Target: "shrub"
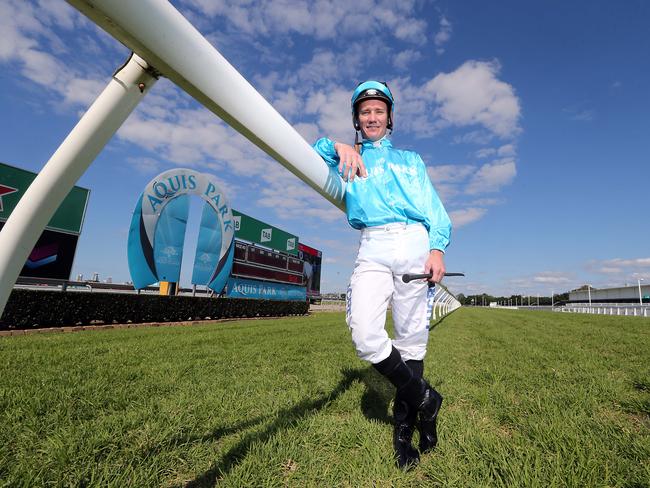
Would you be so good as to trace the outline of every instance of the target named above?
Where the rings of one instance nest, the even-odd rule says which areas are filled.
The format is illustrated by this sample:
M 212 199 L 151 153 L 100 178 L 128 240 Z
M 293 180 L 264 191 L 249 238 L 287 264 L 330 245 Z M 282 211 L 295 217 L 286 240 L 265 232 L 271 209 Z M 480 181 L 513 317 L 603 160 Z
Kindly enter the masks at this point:
M 89 293 L 15 289 L 12 293 L 0 321 L 0 330 L 85 325 L 92 323 L 121 323 L 166 322 L 243 317 L 301 315 L 307 314 L 309 306 L 306 302 L 176 296 L 145 295 L 96 292 Z

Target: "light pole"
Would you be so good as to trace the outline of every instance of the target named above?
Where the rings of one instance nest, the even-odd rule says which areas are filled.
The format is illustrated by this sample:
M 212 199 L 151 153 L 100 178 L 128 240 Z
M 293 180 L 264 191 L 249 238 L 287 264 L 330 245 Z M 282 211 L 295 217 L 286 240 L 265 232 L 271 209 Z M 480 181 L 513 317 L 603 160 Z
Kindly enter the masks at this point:
M 638 285 L 639 295 L 640 305 L 643 305 L 642 297 L 641 286 L 641 281 L 645 281 L 644 280 L 643 278 L 639 278 L 638 281 Z
M 588 295 L 589 305 L 591 308 L 591 292 L 590 294 L 591 285 L 588 284 L 587 286 L 588 290 Z
M 553 308 L 554 304 L 554 290 L 552 290 L 551 299 L 551 303 L 552 301 L 551 305 Z

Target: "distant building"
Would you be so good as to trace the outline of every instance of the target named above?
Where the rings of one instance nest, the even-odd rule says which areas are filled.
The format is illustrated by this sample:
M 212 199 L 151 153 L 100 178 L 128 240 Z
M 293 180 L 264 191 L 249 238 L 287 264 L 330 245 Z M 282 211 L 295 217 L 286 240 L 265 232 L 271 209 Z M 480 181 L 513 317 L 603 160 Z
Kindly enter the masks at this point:
M 639 304 L 639 286 L 636 284 L 628 286 L 609 288 L 594 288 L 574 290 L 569 293 L 569 302 L 580 303 L 587 303 L 591 300 L 592 303 L 634 303 Z M 650 285 L 641 284 L 641 296 L 644 304 L 650 304 Z

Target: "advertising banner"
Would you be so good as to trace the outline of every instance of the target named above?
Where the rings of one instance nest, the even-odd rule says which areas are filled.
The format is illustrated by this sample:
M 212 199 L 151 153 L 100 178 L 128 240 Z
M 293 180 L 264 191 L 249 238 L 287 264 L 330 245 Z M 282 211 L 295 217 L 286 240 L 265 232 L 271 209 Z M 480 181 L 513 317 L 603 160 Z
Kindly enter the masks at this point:
M 235 238 L 262 245 L 265 247 L 295 255 L 297 254 L 298 237 L 282 230 L 246 215 L 233 209 L 232 212 L 235 225 Z
M 307 293 L 311 296 L 316 295 L 320 295 L 321 265 L 322 263 L 322 252 L 318 250 L 305 245 L 300 242 L 298 246 L 299 254 L 299 258 L 304 261 L 303 273 L 305 276 L 307 287 Z
M 64 200 L 47 225 L 29 256 L 19 276 L 24 277 L 69 280 L 76 250 L 78 240 L 82 227 L 90 191 L 75 185 Z M 0 230 L 2 228 L 20 199 L 38 174 L 0 162 Z
M 127 245 L 129 270 L 135 289 L 141 289 L 160 280 L 178 282 L 180 270 L 189 204 L 188 198 L 193 195 L 202 198 L 207 204 L 203 214 L 197 252 L 205 265 L 209 264 L 211 268 L 193 274 L 202 280 L 201 285 L 206 285 L 221 294 L 232 267 L 234 252 L 234 229 L 232 212 L 226 198 L 212 175 L 185 168 L 177 168 L 163 172 L 149 182 L 138 199 L 131 221 Z M 218 233 L 206 229 L 206 225 L 219 227 Z M 205 216 L 205 211 L 212 214 L 209 218 Z
M 154 235 L 154 260 L 157 276 L 160 281 L 164 281 L 178 283 L 180 278 L 182 259 L 186 228 L 189 212 L 189 195 L 182 194 L 171 200 L 161 211 Z
M 38 174 L 1 163 L 0 164 L 0 221 L 6 221 L 20 199 L 31 183 Z M 46 227 L 47 229 L 77 234 L 81 232 L 82 225 L 90 190 L 75 186 L 62 203 Z
M 78 235 L 48 230 L 44 230 L 29 256 L 19 276 L 23 277 L 44 278 L 48 279 L 69 280 L 74 259 L 78 237 Z M 4 225 L 4 222 L 0 222 L 0 231 Z
M 204 284 L 209 282 L 212 276 L 213 270 L 217 268 L 219 260 L 219 255 L 217 251 L 222 238 L 221 227 L 218 221 L 218 216 L 212 210 L 209 204 L 205 202 L 202 212 L 192 277 L 192 284 Z
M 268 300 L 293 301 L 306 301 L 306 289 L 300 286 L 267 282 L 230 277 L 226 285 L 226 296 L 233 298 L 264 299 Z

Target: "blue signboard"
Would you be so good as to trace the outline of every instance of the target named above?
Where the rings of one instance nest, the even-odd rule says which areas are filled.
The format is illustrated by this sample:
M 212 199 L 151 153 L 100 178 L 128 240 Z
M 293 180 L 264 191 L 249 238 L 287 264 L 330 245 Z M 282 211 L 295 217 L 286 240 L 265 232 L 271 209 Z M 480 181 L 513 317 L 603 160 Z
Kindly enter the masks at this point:
M 186 225 L 189 208 L 188 195 L 197 195 L 206 201 L 206 209 L 203 213 L 194 272 L 195 284 L 206 285 L 220 294 L 230 273 L 234 256 L 234 225 L 232 212 L 226 199 L 212 176 L 189 169 L 178 168 L 164 172 L 148 183 L 138 201 L 132 218 L 128 241 L 128 263 L 134 287 L 140 289 L 159 281 L 178 282 L 180 271 Z
M 301 286 L 252 280 L 247 279 L 230 277 L 227 282 L 226 287 L 226 296 L 233 298 L 238 298 L 261 299 L 285 301 L 307 301 L 306 288 Z

